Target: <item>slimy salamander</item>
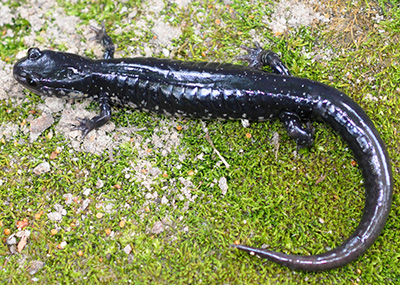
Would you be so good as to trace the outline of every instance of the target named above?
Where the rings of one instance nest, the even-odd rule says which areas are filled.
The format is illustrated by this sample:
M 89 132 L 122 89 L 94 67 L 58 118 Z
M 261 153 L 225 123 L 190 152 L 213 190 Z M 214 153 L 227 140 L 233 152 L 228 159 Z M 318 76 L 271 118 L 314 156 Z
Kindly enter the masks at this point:
M 293 77 L 276 54 L 257 45 L 254 49 L 246 48 L 249 54 L 241 58 L 250 62 L 250 66 L 203 62 L 185 62 L 167 59 L 147 58 L 140 57 L 134 58 L 114 59 L 114 46 L 103 25 L 103 29 L 95 29 L 96 37 L 105 47 L 104 59 L 92 60 L 75 54 L 30 48 L 26 57 L 16 62 L 13 72 L 15 79 L 28 89 L 38 94 L 62 97 L 74 94 L 89 96 L 97 100 L 100 106 L 100 114 L 92 118 L 77 118 L 79 124 L 75 127 L 85 136 L 92 130 L 105 124 L 111 119 L 111 105 L 115 104 L 160 114 L 183 116 L 206 119 L 218 118 L 227 119 L 244 119 L 259 121 L 276 118 L 282 121 L 289 136 L 294 139 L 299 148 L 312 146 L 314 132 L 309 123 L 312 119 L 322 121 L 330 125 L 342 138 L 352 151 L 361 169 L 364 180 L 365 192 L 365 206 L 360 223 L 352 235 L 339 246 L 322 254 L 306 256 L 290 255 L 244 245 L 232 245 L 232 246 L 297 270 L 315 271 L 326 270 L 342 266 L 356 259 L 366 251 L 378 237 L 383 229 L 391 207 L 393 187 L 391 166 L 385 146 L 372 122 L 361 108 L 351 99 L 336 89 L 312 80 Z M 265 65 L 270 66 L 274 73 L 268 73 L 260 69 Z

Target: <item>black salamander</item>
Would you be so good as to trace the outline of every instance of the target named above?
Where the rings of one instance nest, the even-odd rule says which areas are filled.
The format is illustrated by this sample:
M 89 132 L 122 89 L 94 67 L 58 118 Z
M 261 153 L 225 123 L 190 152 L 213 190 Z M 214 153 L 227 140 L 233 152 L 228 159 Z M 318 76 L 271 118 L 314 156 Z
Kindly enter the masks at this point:
M 391 207 L 393 187 L 391 167 L 385 146 L 372 122 L 361 108 L 351 99 L 336 89 L 314 81 L 293 77 L 277 55 L 257 45 L 254 49 L 246 48 L 249 54 L 241 58 L 250 62 L 250 66 L 203 62 L 185 62 L 167 59 L 145 58 L 136 58 L 114 59 L 114 45 L 104 28 L 95 30 L 96 37 L 105 47 L 104 60 L 92 60 L 74 54 L 29 48 L 27 56 L 16 63 L 13 72 L 16 80 L 30 90 L 38 94 L 60 97 L 78 95 L 85 95 L 97 99 L 100 105 L 100 114 L 92 118 L 77 118 L 79 124 L 74 128 L 82 131 L 83 136 L 108 122 L 111 117 L 111 105 L 116 104 L 161 114 L 183 116 L 206 119 L 218 118 L 227 119 L 245 119 L 257 121 L 278 118 L 283 122 L 289 136 L 294 139 L 299 147 L 309 147 L 313 142 L 313 131 L 308 122 L 312 120 L 321 120 L 331 126 L 346 142 L 352 151 L 361 169 L 365 187 L 365 206 L 361 220 L 353 234 L 338 247 L 318 255 L 302 256 L 285 254 L 244 245 L 231 245 L 237 248 L 297 270 L 315 271 L 326 270 L 342 266 L 356 259 L 366 251 L 378 237 L 383 229 Z M 275 73 L 268 73 L 259 69 L 265 65 L 270 66 Z

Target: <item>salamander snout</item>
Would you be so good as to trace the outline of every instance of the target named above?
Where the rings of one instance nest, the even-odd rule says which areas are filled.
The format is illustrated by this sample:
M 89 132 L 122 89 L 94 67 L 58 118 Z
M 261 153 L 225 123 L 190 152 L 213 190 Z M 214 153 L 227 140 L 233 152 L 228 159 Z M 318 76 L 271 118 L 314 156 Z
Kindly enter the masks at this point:
M 29 65 L 27 64 L 28 58 L 24 58 L 20 60 L 14 65 L 13 71 L 13 75 L 16 80 L 25 87 L 33 91 L 37 91 L 36 88 L 38 88 L 38 79 L 34 72 L 32 68 L 29 68 Z

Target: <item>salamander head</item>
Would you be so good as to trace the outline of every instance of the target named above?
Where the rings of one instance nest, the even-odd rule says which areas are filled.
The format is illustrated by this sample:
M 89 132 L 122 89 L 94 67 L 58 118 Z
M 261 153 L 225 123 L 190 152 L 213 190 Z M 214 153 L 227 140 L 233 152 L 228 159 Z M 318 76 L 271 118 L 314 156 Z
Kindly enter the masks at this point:
M 47 50 L 41 51 L 37 48 L 30 48 L 27 53 L 27 57 L 21 59 L 14 65 L 13 74 L 15 79 L 25 87 L 36 94 L 61 97 L 73 94 L 78 95 L 83 95 L 89 92 L 91 85 L 91 73 L 89 60 L 74 54 L 58 52 Z

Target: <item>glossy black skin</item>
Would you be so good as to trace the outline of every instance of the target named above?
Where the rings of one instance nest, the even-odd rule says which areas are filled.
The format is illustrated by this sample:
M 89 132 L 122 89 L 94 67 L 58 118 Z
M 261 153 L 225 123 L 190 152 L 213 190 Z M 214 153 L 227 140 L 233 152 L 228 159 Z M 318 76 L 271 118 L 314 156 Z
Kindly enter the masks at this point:
M 248 49 L 249 55 L 241 58 L 250 61 L 250 67 L 227 64 L 199 62 L 183 62 L 166 59 L 146 58 L 113 59 L 114 48 L 112 41 L 103 28 L 96 31 L 98 40 L 106 47 L 105 60 L 92 60 L 72 54 L 46 50 L 30 49 L 27 56 L 16 63 L 14 67 L 14 76 L 17 81 L 35 93 L 63 97 L 73 91 L 80 95 L 85 95 L 99 100 L 101 113 L 92 119 L 77 119 L 81 123 L 74 128 L 80 130 L 84 136 L 93 129 L 104 125 L 111 117 L 111 104 L 126 106 L 161 114 L 179 115 L 197 118 L 247 119 L 257 121 L 278 118 L 284 123 L 290 137 L 294 139 L 299 147 L 307 147 L 313 143 L 313 130 L 307 123 L 311 120 L 321 120 L 331 126 L 348 144 L 361 168 L 365 187 L 365 208 L 360 222 L 353 234 L 338 247 L 321 254 L 306 256 L 290 255 L 242 245 L 231 245 L 236 248 L 252 253 L 297 270 L 315 271 L 326 270 L 342 266 L 356 259 L 370 247 L 380 234 L 388 217 L 391 206 L 393 188 L 391 167 L 385 146 L 372 122 L 361 108 L 351 99 L 336 89 L 314 81 L 293 77 L 274 52 L 263 50 L 258 46 L 254 49 Z M 265 73 L 257 68 L 268 64 L 276 74 Z

